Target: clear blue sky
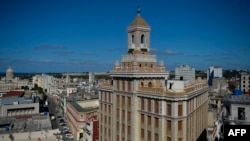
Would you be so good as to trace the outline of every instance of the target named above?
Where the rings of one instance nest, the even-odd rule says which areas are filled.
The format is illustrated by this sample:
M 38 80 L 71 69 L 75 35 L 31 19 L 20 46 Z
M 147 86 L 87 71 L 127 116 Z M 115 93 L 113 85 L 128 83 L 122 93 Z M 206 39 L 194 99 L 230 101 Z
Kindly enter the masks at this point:
M 225 69 L 250 69 L 250 0 L 141 0 L 35 0 L 0 0 L 0 72 L 5 72 L 10 65 L 16 72 L 83 72 L 88 71 L 105 72 L 113 69 L 113 65 L 116 60 L 121 60 L 121 56 L 126 54 L 127 48 L 127 27 L 136 16 L 136 11 L 139 3 L 141 7 L 141 14 L 151 27 L 151 48 L 157 56 L 157 60 L 164 60 L 165 65 L 167 70 L 174 70 L 174 68 L 182 64 L 188 64 L 199 70 L 204 70 L 213 65 L 221 66 Z

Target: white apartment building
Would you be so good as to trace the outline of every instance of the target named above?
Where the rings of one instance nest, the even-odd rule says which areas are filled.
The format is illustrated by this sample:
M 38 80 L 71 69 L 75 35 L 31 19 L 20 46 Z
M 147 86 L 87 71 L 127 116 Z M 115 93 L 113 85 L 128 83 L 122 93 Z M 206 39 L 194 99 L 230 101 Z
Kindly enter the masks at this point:
M 212 86 L 212 82 L 214 78 L 222 78 L 223 76 L 223 74 L 222 67 L 216 66 L 210 66 L 210 67 L 207 71 L 207 78 L 209 86 Z
M 241 74 L 240 87 L 244 94 L 245 93 L 250 93 L 250 72 L 242 72 Z
M 195 68 L 192 67 L 188 65 L 182 65 L 180 66 L 175 68 L 175 79 L 180 80 L 190 80 L 188 81 L 192 80 L 195 80 Z

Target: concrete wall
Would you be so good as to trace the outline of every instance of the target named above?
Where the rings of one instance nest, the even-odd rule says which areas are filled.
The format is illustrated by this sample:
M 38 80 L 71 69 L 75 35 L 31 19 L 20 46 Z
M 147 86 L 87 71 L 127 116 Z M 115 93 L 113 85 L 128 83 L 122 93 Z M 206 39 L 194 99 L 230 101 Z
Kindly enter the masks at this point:
M 14 141 L 24 141 L 35 140 L 33 139 L 37 140 L 39 138 L 43 141 L 47 139 L 48 140 L 52 140 L 56 141 L 56 135 L 55 137 L 54 133 L 60 133 L 59 129 L 55 129 L 53 130 L 48 130 L 47 132 L 43 130 L 41 131 L 31 132 L 17 133 L 13 133 L 14 139 Z M 1 134 L 0 139 L 3 139 L 3 141 L 10 141 L 9 136 L 9 134 Z
M 2 107 L 0 115 L 3 116 L 8 116 L 12 115 L 10 116 L 17 115 L 32 114 L 39 113 L 39 103 L 32 103 L 28 104 L 23 104 L 7 105 L 2 105 Z M 17 112 L 14 112 L 14 111 L 8 114 L 8 109 L 16 109 L 27 108 L 31 108 L 34 107 L 34 110 L 23 110 L 20 112 L 21 111 Z
M 250 117 L 249 119 L 250 115 L 250 105 L 246 105 L 245 103 L 245 105 L 237 104 L 232 104 L 231 107 L 231 116 L 234 121 L 235 119 L 238 120 L 238 108 L 240 107 L 241 108 L 245 108 L 245 117 L 246 117 L 245 121 L 250 122 Z

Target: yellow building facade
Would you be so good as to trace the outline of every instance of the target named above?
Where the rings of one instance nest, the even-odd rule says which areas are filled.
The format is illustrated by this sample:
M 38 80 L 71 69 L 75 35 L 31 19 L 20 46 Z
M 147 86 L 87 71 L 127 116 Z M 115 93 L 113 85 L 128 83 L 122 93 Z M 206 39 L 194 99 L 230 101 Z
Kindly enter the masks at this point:
M 127 55 L 122 56 L 121 62 L 115 61 L 114 68 L 111 74 L 112 80 L 105 81 L 100 89 L 99 96 L 100 105 L 99 126 L 99 140 L 102 141 L 193 141 L 198 139 L 201 134 L 207 128 L 207 120 L 208 96 L 207 92 L 208 88 L 206 80 L 196 80 L 188 82 L 175 80 L 169 81 L 169 72 L 165 70 L 163 60 L 158 63 L 155 55 L 150 55 L 150 27 L 140 14 L 138 9 L 136 17 L 127 29 L 128 33 L 128 48 Z

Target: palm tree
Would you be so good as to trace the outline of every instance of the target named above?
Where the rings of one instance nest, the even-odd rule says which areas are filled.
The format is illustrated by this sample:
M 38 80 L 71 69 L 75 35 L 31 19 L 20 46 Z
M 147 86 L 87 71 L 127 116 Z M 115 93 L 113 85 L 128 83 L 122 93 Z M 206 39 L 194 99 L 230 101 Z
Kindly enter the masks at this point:
M 9 139 L 12 141 L 14 141 L 14 137 L 12 133 L 9 134 Z

